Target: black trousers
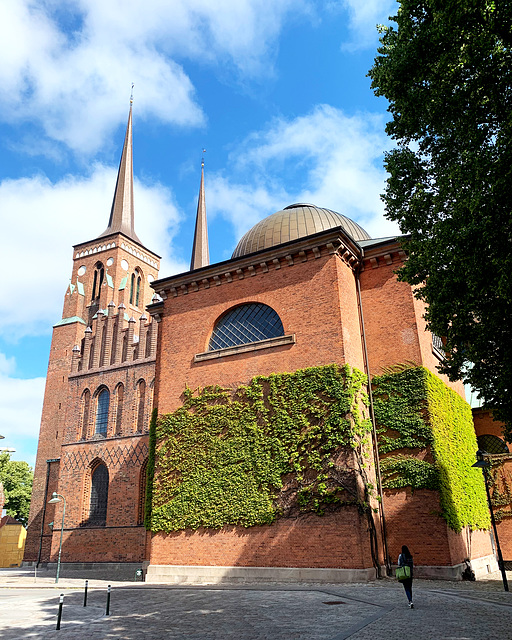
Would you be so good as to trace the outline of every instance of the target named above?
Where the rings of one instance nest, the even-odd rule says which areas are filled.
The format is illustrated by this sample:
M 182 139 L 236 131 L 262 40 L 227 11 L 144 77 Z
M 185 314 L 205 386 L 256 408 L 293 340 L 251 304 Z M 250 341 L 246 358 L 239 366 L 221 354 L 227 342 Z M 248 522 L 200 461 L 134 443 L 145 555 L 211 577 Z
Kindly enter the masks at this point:
M 404 587 L 405 592 L 409 602 L 412 602 L 412 586 L 413 578 L 406 578 L 408 579 L 402 581 L 402 583 Z

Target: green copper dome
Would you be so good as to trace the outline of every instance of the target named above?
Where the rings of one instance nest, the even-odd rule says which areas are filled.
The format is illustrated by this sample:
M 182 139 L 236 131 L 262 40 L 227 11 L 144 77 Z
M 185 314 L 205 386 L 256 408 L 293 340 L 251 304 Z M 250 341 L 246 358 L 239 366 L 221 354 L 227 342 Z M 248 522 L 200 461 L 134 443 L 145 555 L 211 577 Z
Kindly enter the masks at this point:
M 293 204 L 271 215 L 257 223 L 241 238 L 233 253 L 232 258 L 237 258 L 264 249 L 270 248 L 286 242 L 309 236 L 322 231 L 338 227 L 342 227 L 345 232 L 355 241 L 371 239 L 368 233 L 356 223 L 345 216 L 334 211 L 309 204 Z

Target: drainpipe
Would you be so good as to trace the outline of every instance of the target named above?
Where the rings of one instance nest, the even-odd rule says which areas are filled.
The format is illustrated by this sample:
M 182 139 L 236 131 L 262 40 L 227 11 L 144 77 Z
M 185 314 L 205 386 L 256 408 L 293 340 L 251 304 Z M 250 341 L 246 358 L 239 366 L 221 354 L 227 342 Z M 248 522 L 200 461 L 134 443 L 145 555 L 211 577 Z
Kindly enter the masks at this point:
M 381 478 L 380 465 L 375 418 L 370 370 L 368 358 L 366 337 L 362 302 L 359 276 L 360 272 L 360 267 L 354 272 L 356 283 L 358 301 L 359 315 L 364 362 L 365 372 L 368 378 L 368 389 L 370 416 L 372 424 L 373 438 L 373 446 L 374 458 L 377 481 L 377 489 L 379 497 L 379 508 L 381 519 L 381 528 L 385 563 L 387 576 L 391 576 L 391 564 L 389 556 L 387 541 L 387 533 L 384 506 L 384 501 Z
M 52 462 L 56 462 L 60 459 L 47 459 L 47 467 L 45 487 L 42 518 L 41 527 L 39 548 L 37 561 L 36 568 L 38 568 L 41 560 L 43 539 L 44 531 L 44 526 L 46 510 L 48 493 L 49 478 L 50 472 L 50 465 Z

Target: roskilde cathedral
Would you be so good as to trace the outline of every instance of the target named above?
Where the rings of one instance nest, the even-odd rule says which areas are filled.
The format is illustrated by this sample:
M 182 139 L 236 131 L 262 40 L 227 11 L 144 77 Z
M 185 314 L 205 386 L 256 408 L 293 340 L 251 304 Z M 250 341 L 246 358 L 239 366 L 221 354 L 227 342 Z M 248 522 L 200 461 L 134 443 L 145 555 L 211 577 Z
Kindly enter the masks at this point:
M 373 239 L 356 223 L 333 211 L 308 204 L 294 204 L 262 220 L 243 236 L 229 261 L 209 265 L 203 168 L 190 272 L 168 277 L 159 276 L 159 256 L 143 245 L 134 231 L 132 148 L 132 113 L 131 106 L 108 228 L 96 238 L 74 246 L 71 282 L 65 295 L 62 319 L 54 325 L 39 439 L 25 562 L 55 563 L 61 534 L 58 526 L 62 505 L 47 504 L 54 490 L 66 499 L 62 562 L 145 566 L 147 581 L 220 580 L 224 578 L 346 581 L 372 579 L 396 558 L 403 543 L 411 548 L 420 576 L 459 577 L 467 557 L 478 575 L 495 567 L 480 471 L 446 471 L 444 451 L 471 464 L 478 444 L 462 385 L 438 376 L 436 365 L 444 355 L 437 338 L 425 330 L 422 304 L 414 298 L 410 286 L 397 280 L 395 271 L 406 257 L 396 237 Z M 212 447 L 230 437 L 229 428 L 221 429 L 196 470 L 169 469 L 167 439 L 151 420 L 154 407 L 160 416 L 183 416 L 184 390 L 230 389 L 233 403 L 254 379 L 259 379 L 267 431 L 259 438 L 270 438 L 283 459 L 282 474 L 269 485 L 241 454 L 237 460 L 224 460 L 222 470 L 207 467 L 221 464 Z M 325 413 L 305 411 L 300 426 L 289 409 L 289 440 L 279 439 L 276 403 L 264 390 L 286 373 L 288 393 L 302 393 L 305 382 L 325 371 L 337 371 L 337 381 L 357 370 L 374 381 L 371 389 L 364 387 L 337 423 L 332 417 L 339 406 L 322 387 L 315 388 L 313 404 Z M 213 500 L 213 478 L 234 477 L 241 467 L 254 495 L 266 495 L 266 521 L 245 522 L 243 502 L 227 479 L 219 481 L 230 505 L 229 517 L 211 526 L 207 518 L 190 525 L 189 504 L 179 492 L 193 474 L 204 505 Z M 330 430 L 349 429 L 352 440 L 322 441 L 323 419 Z M 431 471 L 430 480 L 421 485 L 403 470 L 422 467 Z M 218 408 L 205 410 L 201 429 L 208 429 Z M 293 459 L 310 460 L 299 469 L 286 459 L 294 440 Z M 421 390 L 414 397 L 416 415 L 407 394 L 412 385 Z M 164 519 L 151 521 L 151 510 L 167 514 Z M 173 447 L 185 447 L 185 437 L 175 437 Z M 309 502 L 304 497 L 314 491 L 321 497 Z M 180 520 L 172 519 L 179 501 Z M 467 496 L 468 506 L 455 507 Z

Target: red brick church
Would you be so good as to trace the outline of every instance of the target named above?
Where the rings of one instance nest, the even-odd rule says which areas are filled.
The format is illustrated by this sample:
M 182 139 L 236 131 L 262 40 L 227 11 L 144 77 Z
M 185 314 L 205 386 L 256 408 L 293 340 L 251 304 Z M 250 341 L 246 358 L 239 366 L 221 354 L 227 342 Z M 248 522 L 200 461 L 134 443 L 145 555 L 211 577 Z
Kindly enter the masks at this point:
M 169 277 L 159 273 L 159 256 L 142 244 L 134 229 L 132 150 L 131 107 L 110 217 L 103 234 L 74 246 L 71 282 L 65 295 L 62 319 L 54 325 L 39 440 L 25 562 L 51 563 L 57 560 L 63 504 L 47 504 L 54 491 L 66 501 L 61 562 L 145 567 L 149 581 L 264 579 L 352 581 L 374 579 L 395 561 L 402 543 L 411 548 L 420 575 L 459 577 L 468 558 L 478 576 L 495 567 L 482 474 L 471 466 L 478 445 L 463 387 L 439 376 L 435 367 L 444 356 L 440 340 L 425 330 L 422 305 L 394 273 L 406 257 L 397 237 L 371 239 L 364 229 L 341 214 L 309 204 L 293 204 L 259 222 L 241 238 L 230 260 L 209 264 L 203 169 L 190 271 Z

